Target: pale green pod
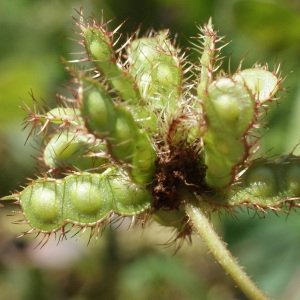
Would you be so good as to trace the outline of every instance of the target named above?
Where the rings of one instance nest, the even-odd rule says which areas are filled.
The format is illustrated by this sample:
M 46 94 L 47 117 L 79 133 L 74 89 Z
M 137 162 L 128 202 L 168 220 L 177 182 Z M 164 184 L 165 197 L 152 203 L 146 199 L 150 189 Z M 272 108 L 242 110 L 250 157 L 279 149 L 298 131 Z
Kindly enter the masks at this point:
M 146 106 L 131 106 L 130 110 L 134 119 L 140 129 L 144 130 L 151 137 L 153 133 L 157 132 L 158 131 L 157 120 L 157 116 L 154 111 L 153 112 L 150 108 L 145 105 Z
M 134 144 L 137 139 L 141 134 L 138 127 L 130 113 L 121 107 L 117 107 L 115 110 L 117 116 L 114 129 L 111 134 L 108 138 L 110 145 L 110 151 L 114 157 L 121 160 L 130 161 L 131 157 L 132 157 L 135 150 Z
M 111 34 L 107 32 L 101 27 L 85 27 L 82 23 L 81 29 L 83 34 L 87 52 L 91 61 L 92 61 L 120 95 L 124 100 L 129 101 L 130 104 L 135 104 L 140 101 L 140 97 L 139 92 L 136 86 L 134 78 L 122 67 L 122 65 L 117 63 L 112 45 L 113 42 L 111 38 Z
M 140 38 L 132 41 L 129 46 L 127 50 L 129 58 L 130 66 L 130 71 L 132 75 L 140 80 L 142 74 L 149 74 L 151 70 L 152 65 L 151 64 L 155 58 L 157 51 L 160 46 L 157 38 Z
M 99 138 L 104 138 L 111 135 L 114 130 L 117 116 L 113 102 L 111 98 L 102 85 L 95 81 L 91 79 L 85 78 L 81 78 L 83 85 L 83 95 L 81 111 L 86 124 L 91 133 L 92 133 Z
M 208 201 L 220 203 L 227 206 L 231 206 L 252 204 L 261 209 L 271 208 L 280 209 L 286 202 L 292 204 L 294 203 L 299 204 L 300 194 L 300 165 L 299 158 L 292 155 L 288 155 L 275 161 L 270 161 L 263 159 L 253 162 L 235 184 L 225 190 L 216 193 L 207 199 Z
M 118 177 L 114 178 L 112 177 L 109 181 L 109 185 L 111 189 L 112 197 L 112 201 L 113 211 L 119 215 L 128 216 L 133 216 L 138 215 L 150 209 L 153 202 L 153 198 L 150 192 L 139 185 L 136 184 L 125 178 Z
M 237 72 L 237 73 L 233 75 L 233 79 L 238 82 L 243 83 L 248 87 L 255 97 L 256 100 L 262 104 L 267 101 L 271 99 L 277 92 L 279 87 L 279 83 L 278 79 L 276 75 L 266 70 L 257 68 L 251 68 L 249 69 L 241 70 Z
M 173 59 L 173 58 L 165 55 L 161 55 L 157 64 L 157 66 L 154 66 L 153 73 L 153 77 L 161 88 L 165 88 L 167 90 L 176 89 L 180 84 L 181 80 L 181 72 L 178 72 L 178 68 L 180 68 L 178 60 Z
M 91 226 L 106 219 L 109 215 L 112 209 L 112 192 L 108 184 L 108 180 L 104 175 L 98 174 L 83 174 L 79 175 L 70 175 L 64 179 L 64 218 L 70 222 L 82 225 L 83 226 Z
M 157 157 L 155 152 L 150 142 L 146 136 L 141 136 L 135 143 L 135 152 L 132 157 L 131 161 L 129 174 L 133 180 L 137 183 L 142 184 L 146 184 L 150 183 L 153 179 L 156 168 L 156 163 Z
M 300 163 L 296 163 L 298 164 L 290 164 L 286 166 L 285 180 L 287 187 L 287 194 L 291 197 L 300 197 Z
M 70 223 L 80 227 L 90 227 L 99 226 L 109 221 L 113 213 L 123 216 L 137 216 L 151 209 L 153 198 L 150 191 L 133 182 L 122 174 L 117 174 L 113 168 L 112 168 L 101 174 L 81 173 L 69 175 L 64 178 L 59 180 L 51 179 L 38 179 L 31 184 L 21 192 L 1 199 L 8 200 L 17 199 L 22 207 L 23 213 L 27 221 L 36 232 L 53 233 L 63 229 L 66 225 Z
M 118 107 L 116 110 L 118 116 L 115 129 L 112 135 L 108 139 L 110 151 L 114 158 L 126 163 L 128 163 L 127 171 L 131 177 L 135 182 L 143 184 L 151 182 L 154 174 L 155 168 L 156 155 L 149 140 L 144 133 L 137 126 L 131 114 L 124 109 Z
M 254 98 L 245 85 L 237 82 L 229 78 L 220 78 L 212 83 L 208 88 L 207 92 L 203 100 L 204 111 L 207 124 L 207 129 L 203 137 L 204 144 L 205 162 L 207 168 L 205 181 L 208 185 L 215 188 L 221 188 L 231 183 L 234 178 L 234 167 L 240 164 L 244 159 L 247 152 L 246 143 L 244 136 L 252 123 L 254 122 L 256 105 Z
M 93 169 L 99 168 L 99 170 L 103 171 L 100 166 L 108 162 L 108 158 L 104 157 L 107 150 L 105 145 L 98 140 L 96 140 L 89 135 L 83 134 L 77 134 L 69 132 L 62 132 L 53 136 L 47 144 L 44 150 L 44 158 L 45 164 L 51 168 L 63 167 L 65 166 L 70 167 L 74 169 L 84 171 L 84 170 Z
M 205 152 L 205 164 L 207 167 L 206 173 L 205 180 L 208 186 L 215 188 L 221 188 L 231 183 L 233 179 L 233 176 L 232 171 L 233 165 L 228 163 L 220 154 L 215 151 L 209 151 L 209 150 Z
M 272 197 L 278 193 L 279 184 L 277 181 L 277 177 L 276 170 L 273 169 L 271 165 L 265 164 L 261 164 L 251 168 L 251 171 L 247 172 L 244 177 L 245 183 L 251 190 L 251 194 L 255 197 L 262 197 L 260 198 Z
M 63 201 L 64 189 L 63 184 L 50 180 L 38 180 L 27 187 L 21 192 L 18 198 L 24 214 L 26 219 L 27 219 L 32 227 L 43 232 L 49 232 L 56 231 L 64 225 L 63 212 Z
M 130 72 L 136 79 L 141 95 L 149 107 L 153 110 L 166 110 L 167 115 L 175 112 L 181 92 L 181 86 L 183 73 L 177 51 L 168 39 L 168 31 L 164 31 L 158 33 L 154 38 L 142 38 L 132 41 L 128 49 L 127 48 L 130 65 Z
M 151 72 L 153 89 L 155 90 L 154 97 L 154 107 L 166 110 L 167 113 L 175 113 L 181 93 L 183 71 L 180 65 L 179 59 L 175 56 L 171 56 L 169 52 L 166 53 L 159 53 L 154 63 L 155 63 Z
M 205 146 L 206 152 L 208 151 L 216 153 L 222 160 L 226 161 L 229 165 L 234 166 L 238 164 L 242 161 L 245 156 L 246 152 L 246 146 L 242 139 L 238 139 L 234 137 L 230 136 L 226 136 L 221 133 L 210 131 L 209 130 L 205 136 Z
M 170 210 L 172 211 L 161 209 L 156 211 L 152 214 L 152 218 L 158 223 L 163 226 L 172 227 L 176 228 L 179 232 L 183 232 L 186 227 L 187 223 L 188 217 L 186 214 L 184 209 L 181 208 L 177 210 Z
M 111 45 L 111 41 L 108 35 L 105 31 L 100 28 L 87 27 L 87 28 L 82 26 L 81 28 L 85 39 L 85 43 L 88 54 L 92 56 L 94 60 L 102 64 L 103 64 L 103 66 L 107 65 L 108 66 L 102 68 L 109 68 L 112 63 L 111 60 L 115 59 L 114 54 L 114 52 Z
M 225 186 L 231 183 L 234 179 L 234 175 L 233 168 L 242 162 L 245 156 L 246 152 L 246 146 L 242 139 L 238 139 L 229 135 L 230 136 L 217 132 L 212 131 L 214 130 L 208 130 L 203 138 L 205 143 L 204 148 L 205 149 L 204 156 L 204 162 L 207 167 L 205 180 L 208 185 L 215 188 L 220 188 Z
M 249 127 L 253 121 L 255 114 L 255 99 L 244 84 L 238 83 L 229 78 L 220 78 L 209 86 L 206 96 L 203 101 L 204 107 L 204 111 L 206 115 L 208 130 L 212 130 L 216 131 L 220 134 L 229 135 L 237 137 L 241 137 Z
M 141 131 L 132 116 L 130 112 L 121 107 L 116 107 L 112 102 L 108 94 L 104 90 L 100 84 L 92 80 L 83 79 L 83 85 L 85 87 L 82 98 L 82 114 L 85 119 L 87 126 L 92 133 L 99 138 L 105 138 L 108 143 L 108 150 L 114 159 L 122 163 L 127 163 L 131 166 L 136 153 L 142 151 L 147 156 L 145 160 L 149 160 L 150 155 L 155 158 L 150 141 L 146 137 L 145 133 Z M 143 174 L 141 175 L 145 177 L 144 183 L 149 178 L 148 174 L 150 173 L 149 168 L 146 175 L 145 173 L 143 165 L 140 169 Z M 137 164 L 140 164 L 141 160 L 139 154 L 137 154 Z M 149 153 L 149 150 L 145 150 L 144 147 L 150 149 L 151 153 Z M 143 141 L 142 145 L 139 143 L 136 141 Z M 153 164 L 153 159 L 148 163 Z M 151 177 L 153 172 L 151 171 Z

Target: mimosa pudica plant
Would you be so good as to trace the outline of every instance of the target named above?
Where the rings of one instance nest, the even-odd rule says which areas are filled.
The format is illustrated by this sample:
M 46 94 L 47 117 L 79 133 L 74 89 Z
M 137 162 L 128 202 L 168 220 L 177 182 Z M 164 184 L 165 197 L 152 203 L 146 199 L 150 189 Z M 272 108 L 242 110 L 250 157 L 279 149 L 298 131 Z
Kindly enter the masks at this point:
M 224 46 L 223 40 L 213 28 L 212 21 L 199 28 L 200 32 L 191 45 L 199 56 L 199 61 L 190 62 L 185 52 L 172 42 L 167 30 L 157 32 L 151 31 L 145 38 L 134 34 L 120 47 L 116 49 L 121 37 L 117 32 L 119 28 L 110 33 L 107 23 L 85 19 L 81 10 L 76 21 L 83 51 L 76 60 L 63 62 L 72 78 L 69 87 L 73 95 L 70 99 L 61 95 L 58 107 L 47 111 L 29 110 L 25 127 L 32 126 L 30 134 L 42 136 L 44 144 L 40 177 L 32 181 L 21 191 L 2 198 L 2 200 L 15 200 L 21 207 L 22 223 L 28 223 L 31 228 L 23 234 L 35 233 L 43 236 L 40 245 L 45 245 L 51 236 L 59 233 L 59 242 L 71 231 L 91 229 L 91 236 L 99 236 L 106 224 L 131 216 L 132 223 L 139 222 L 144 224 L 151 218 L 163 226 L 173 227 L 176 232 L 175 241 L 189 240 L 194 232 L 198 232 L 218 261 L 246 295 L 251 299 L 269 299 L 246 275 L 213 229 L 208 217 L 215 211 L 225 210 L 233 214 L 237 206 L 263 212 L 267 210 L 289 212 L 291 208 L 299 206 L 300 188 L 300 162 L 298 157 L 291 154 L 270 160 L 257 155 L 261 137 L 259 129 L 266 124 L 264 117 L 271 101 L 277 101 L 276 94 L 281 89 L 280 67 L 270 72 L 267 65 L 256 65 L 248 69 L 242 69 L 242 63 L 234 74 L 227 74 L 222 68 L 221 51 Z

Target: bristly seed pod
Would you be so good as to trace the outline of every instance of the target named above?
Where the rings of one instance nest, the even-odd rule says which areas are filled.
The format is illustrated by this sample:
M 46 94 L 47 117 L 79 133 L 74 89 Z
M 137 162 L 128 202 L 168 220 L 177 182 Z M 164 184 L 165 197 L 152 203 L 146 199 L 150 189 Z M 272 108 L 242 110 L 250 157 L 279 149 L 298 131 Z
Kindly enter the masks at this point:
M 181 93 L 181 89 L 183 72 L 178 55 L 178 51 L 171 43 L 168 37 L 168 31 L 161 31 L 154 37 L 137 39 L 131 42 L 127 50 L 130 63 L 130 72 L 136 79 L 141 95 L 151 109 L 151 110 L 159 112 L 163 111 L 167 115 L 172 115 L 176 110 Z
M 139 103 L 141 99 L 133 78 L 116 58 L 113 48 L 113 43 L 112 39 L 113 33 L 110 33 L 105 30 L 103 25 L 98 25 L 95 20 L 94 23 L 85 25 L 82 17 L 78 25 L 81 29 L 84 40 L 85 47 L 90 60 L 94 63 L 99 70 L 107 79 L 124 100 L 128 101 L 130 105 Z
M 253 162 L 248 168 L 244 174 L 239 178 L 239 182 L 230 187 L 226 191 L 215 194 L 210 200 L 222 203 L 228 206 L 237 206 L 242 205 L 249 206 L 253 205 L 257 208 L 263 211 L 267 208 L 278 210 L 282 209 L 285 204 L 293 206 L 300 206 L 300 162 L 299 157 L 289 155 L 278 159 L 275 161 L 269 161 L 265 159 L 261 159 Z
M 111 147 L 111 152 L 113 156 L 121 160 L 130 161 L 133 154 L 135 150 L 134 144 L 141 134 L 131 114 L 127 111 L 121 107 L 117 107 L 115 109 L 116 117 L 117 115 L 115 125 L 111 134 L 108 138 L 108 141 Z
M 70 175 L 60 180 L 50 179 L 39 179 L 33 182 L 21 192 L 7 197 L 3 200 L 17 199 L 22 208 L 24 216 L 35 232 L 41 232 L 50 235 L 58 231 L 64 232 L 64 227 L 69 223 L 80 228 L 90 227 L 99 229 L 99 225 L 104 225 L 109 221 L 112 214 L 117 214 L 121 216 L 138 216 L 145 213 L 150 209 L 152 202 L 152 196 L 148 191 L 133 183 L 122 175 L 115 173 L 113 169 L 109 170 L 102 174 L 96 174 L 82 173 Z M 28 233 L 33 231 L 29 229 Z
M 29 186 L 21 192 L 17 199 L 19 200 L 26 220 L 30 223 L 32 227 L 42 230 L 44 232 L 51 232 L 63 226 L 64 222 L 63 212 L 62 208 L 64 192 L 64 187 L 60 184 L 55 184 L 54 181 L 38 181 L 33 185 Z
M 203 100 L 203 104 L 207 123 L 207 131 L 203 138 L 205 145 L 205 163 L 207 167 L 206 180 L 207 184 L 212 187 L 219 188 L 223 187 L 231 183 L 234 177 L 233 168 L 244 160 L 246 152 L 246 147 L 244 137 L 247 130 L 255 119 L 255 114 L 256 104 L 253 96 L 245 85 L 228 78 L 220 78 L 209 85 L 207 92 Z
M 271 100 L 278 90 L 280 81 L 276 75 L 264 69 L 254 68 L 249 68 L 251 69 L 240 70 L 235 74 L 233 75 L 233 79 L 238 82 L 243 83 L 247 86 L 255 97 L 256 101 L 257 101 L 261 104 L 269 100 Z
M 51 168 L 68 167 L 76 170 L 85 171 L 91 169 L 102 171 L 104 170 L 100 167 L 108 162 L 107 149 L 105 144 L 99 140 L 96 140 L 93 136 L 89 135 L 62 132 L 53 136 L 47 144 L 44 150 L 44 160 L 46 165 Z
M 82 77 L 81 79 L 82 91 L 82 95 L 80 95 L 82 108 L 81 109 L 82 115 L 86 123 L 86 125 L 95 136 L 99 138 L 104 138 L 112 134 L 114 130 L 117 116 L 113 102 L 113 101 L 102 85 L 100 85 L 97 81 L 90 79 Z

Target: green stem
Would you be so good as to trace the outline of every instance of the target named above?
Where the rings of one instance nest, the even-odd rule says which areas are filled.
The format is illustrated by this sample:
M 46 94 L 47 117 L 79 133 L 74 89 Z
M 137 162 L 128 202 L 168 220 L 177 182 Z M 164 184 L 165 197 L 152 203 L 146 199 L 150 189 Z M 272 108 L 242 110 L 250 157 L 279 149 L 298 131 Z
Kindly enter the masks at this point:
M 188 215 L 194 226 L 218 262 L 224 269 L 232 278 L 243 292 L 249 299 L 264 300 L 270 299 L 267 295 L 263 293 L 247 275 L 237 261 L 228 250 L 225 244 L 215 231 L 205 212 L 205 209 L 202 209 L 201 204 L 196 200 L 195 196 L 191 193 L 183 189 L 182 194 L 186 203 L 185 207 Z

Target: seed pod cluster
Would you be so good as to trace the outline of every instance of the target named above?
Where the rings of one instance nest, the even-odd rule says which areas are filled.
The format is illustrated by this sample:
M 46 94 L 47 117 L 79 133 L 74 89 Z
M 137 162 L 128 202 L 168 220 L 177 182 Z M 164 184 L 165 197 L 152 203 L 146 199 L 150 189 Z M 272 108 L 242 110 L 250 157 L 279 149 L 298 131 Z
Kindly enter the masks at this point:
M 81 228 L 90 227 L 94 227 L 99 228 L 100 224 L 105 224 L 113 214 L 117 214 L 121 216 L 138 216 L 150 209 L 152 202 L 152 197 L 148 191 L 133 183 L 127 178 L 123 176 L 110 173 L 106 171 L 105 174 L 97 174 L 83 173 L 70 175 L 60 180 L 50 179 L 40 179 L 35 181 L 27 187 L 20 193 L 10 196 L 10 199 L 17 199 L 21 206 L 25 217 L 27 221 L 35 231 L 50 234 L 60 230 L 70 223 Z
M 199 37 L 203 42 L 198 48 L 202 54 L 199 58 L 199 65 L 187 63 L 182 52 L 171 42 L 167 29 L 156 33 L 151 31 L 148 37 L 131 36 L 116 52 L 115 47 L 119 40 L 113 40 L 118 31 L 108 32 L 107 24 L 99 24 L 94 18 L 91 23 L 81 15 L 77 23 L 85 56 L 67 63 L 67 69 L 73 77 L 69 88 L 73 97 L 59 97 L 63 105 L 40 114 L 29 110 L 27 124 L 40 125 L 38 134 L 43 133 L 45 146 L 42 159 L 47 168 L 44 177 L 32 182 L 22 192 L 3 198 L 3 200 L 17 199 L 29 224 L 37 231 L 49 235 L 60 230 L 64 235 L 67 225 L 97 228 L 108 223 L 114 213 L 120 216 L 138 216 L 150 211 L 156 221 L 164 226 L 173 226 L 177 231 L 177 237 L 191 236 L 192 228 L 184 209 L 185 201 L 180 192 L 188 190 L 214 207 L 230 207 L 244 203 L 274 207 L 280 204 L 280 197 L 299 197 L 299 186 L 297 181 L 300 165 L 294 157 L 281 164 L 262 161 L 247 165 L 260 121 L 261 107 L 268 101 L 272 100 L 279 88 L 278 72 L 270 73 L 266 67 L 257 66 L 242 71 L 240 66 L 234 75 L 226 75 L 224 71 L 217 74 L 219 55 L 222 47 L 215 47 L 220 40 L 210 21 L 201 30 Z M 245 167 L 249 168 L 242 177 L 238 175 Z M 269 204 L 263 204 L 267 197 L 271 199 Z M 72 66 L 73 62 L 80 64 L 79 68 Z M 50 173 L 59 179 L 46 177 Z M 280 175 L 284 175 L 283 184 L 279 180 Z

